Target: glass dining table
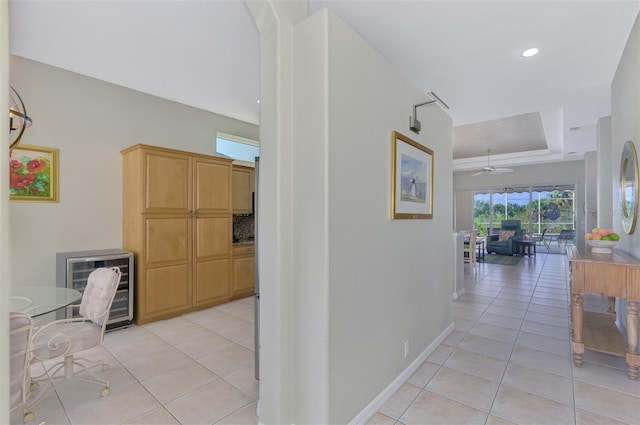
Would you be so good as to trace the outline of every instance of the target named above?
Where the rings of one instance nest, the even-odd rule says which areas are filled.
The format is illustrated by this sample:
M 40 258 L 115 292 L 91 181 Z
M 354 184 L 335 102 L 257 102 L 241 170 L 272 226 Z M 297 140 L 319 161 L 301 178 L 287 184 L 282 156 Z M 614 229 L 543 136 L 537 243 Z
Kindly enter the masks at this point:
M 11 288 L 10 311 L 26 314 L 34 318 L 53 312 L 75 303 L 81 299 L 82 295 L 80 291 L 74 289 L 62 287 L 42 286 L 17 286 Z

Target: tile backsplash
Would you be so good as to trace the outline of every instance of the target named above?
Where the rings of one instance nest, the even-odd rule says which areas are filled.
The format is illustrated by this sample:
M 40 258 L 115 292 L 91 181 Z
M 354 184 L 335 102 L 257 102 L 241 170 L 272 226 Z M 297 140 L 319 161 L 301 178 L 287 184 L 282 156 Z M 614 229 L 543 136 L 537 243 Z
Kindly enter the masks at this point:
M 255 219 L 253 214 L 234 214 L 233 217 L 233 241 L 241 241 L 250 239 L 254 239 L 255 235 Z

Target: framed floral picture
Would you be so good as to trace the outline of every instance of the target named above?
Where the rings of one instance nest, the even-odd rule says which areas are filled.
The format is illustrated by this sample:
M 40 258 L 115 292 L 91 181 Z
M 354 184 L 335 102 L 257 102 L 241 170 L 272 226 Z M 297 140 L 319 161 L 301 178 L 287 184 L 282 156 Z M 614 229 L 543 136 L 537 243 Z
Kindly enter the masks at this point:
M 58 149 L 36 146 L 20 145 L 10 152 L 10 200 L 15 201 L 42 202 L 57 202 L 57 197 Z
M 434 154 L 432 150 L 401 134 L 394 131 L 392 139 L 392 192 L 391 213 L 392 219 L 433 219 L 433 174 Z

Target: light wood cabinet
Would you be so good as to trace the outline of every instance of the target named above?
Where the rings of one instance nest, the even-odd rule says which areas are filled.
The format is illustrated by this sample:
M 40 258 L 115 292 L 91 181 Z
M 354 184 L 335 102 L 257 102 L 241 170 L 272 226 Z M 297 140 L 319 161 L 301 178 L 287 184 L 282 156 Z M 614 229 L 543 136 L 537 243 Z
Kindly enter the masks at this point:
M 232 174 L 233 198 L 233 212 L 237 214 L 247 214 L 253 212 L 252 200 L 255 187 L 254 169 L 250 167 L 235 165 L 234 164 Z
M 122 151 L 123 165 L 123 246 L 136 254 L 135 322 L 142 324 L 228 301 L 230 297 L 232 220 L 231 215 L 231 160 L 227 159 L 144 145 L 136 145 Z
M 232 291 L 232 298 L 235 299 L 253 295 L 255 292 L 255 245 L 250 244 L 238 245 L 233 246 L 233 268 Z

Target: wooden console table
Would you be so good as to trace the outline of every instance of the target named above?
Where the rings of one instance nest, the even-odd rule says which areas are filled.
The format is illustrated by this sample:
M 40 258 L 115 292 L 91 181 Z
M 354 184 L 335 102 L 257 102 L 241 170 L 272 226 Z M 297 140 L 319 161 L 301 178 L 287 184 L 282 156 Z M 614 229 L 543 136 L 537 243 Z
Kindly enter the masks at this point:
M 637 379 L 640 363 L 640 356 L 637 351 L 638 339 L 638 302 L 640 302 L 640 263 L 628 254 L 614 250 L 614 254 L 593 254 L 587 249 L 579 249 L 575 246 L 569 246 L 567 252 L 571 269 L 570 285 L 571 289 L 572 343 L 573 361 L 576 366 L 582 366 L 585 347 L 592 350 L 625 357 L 628 378 L 633 380 Z M 615 314 L 613 301 L 615 297 L 627 299 L 627 342 L 623 341 L 615 324 Z M 595 294 L 609 297 L 609 313 L 583 312 L 583 294 Z

